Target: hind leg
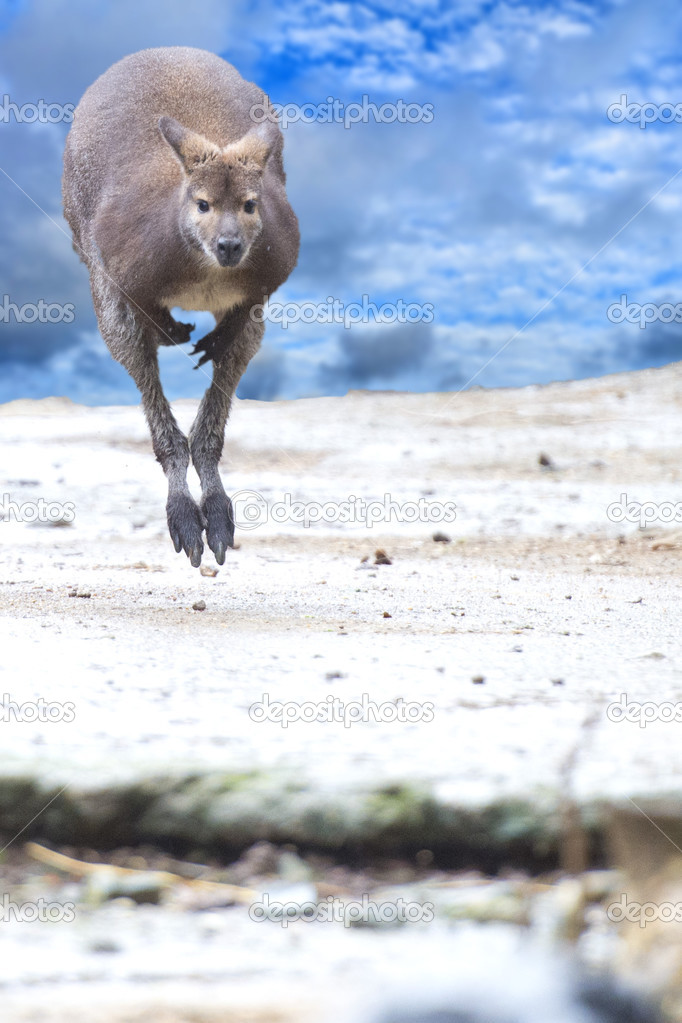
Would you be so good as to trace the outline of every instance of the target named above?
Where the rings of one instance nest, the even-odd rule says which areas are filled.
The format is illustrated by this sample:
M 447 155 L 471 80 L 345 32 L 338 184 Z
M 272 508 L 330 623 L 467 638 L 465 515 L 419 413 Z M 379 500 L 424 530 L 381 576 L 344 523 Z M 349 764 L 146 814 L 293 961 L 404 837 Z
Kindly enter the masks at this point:
M 189 435 L 189 445 L 193 464 L 200 478 L 202 491 L 201 510 L 206 520 L 206 536 L 208 545 L 220 565 L 224 563 L 226 549 L 234 544 L 234 520 L 231 502 L 224 490 L 218 467 L 224 444 L 225 428 L 235 390 L 249 362 L 259 349 L 264 331 L 264 324 L 247 320 L 237 335 L 232 335 L 226 322 L 222 320 L 211 334 L 216 354 L 214 358 L 213 381 L 203 398 L 196 418 Z
M 178 426 L 162 388 L 158 363 L 159 326 L 129 303 L 107 277 L 96 268 L 91 273 L 92 290 L 101 333 L 114 358 L 124 366 L 135 382 L 141 395 L 143 409 L 151 435 L 153 450 L 168 480 L 167 521 L 172 540 L 177 552 L 184 550 L 194 567 L 200 566 L 203 550 L 202 533 L 204 526 L 204 516 L 190 494 L 187 482 L 187 471 L 189 463 L 189 447 L 187 439 Z

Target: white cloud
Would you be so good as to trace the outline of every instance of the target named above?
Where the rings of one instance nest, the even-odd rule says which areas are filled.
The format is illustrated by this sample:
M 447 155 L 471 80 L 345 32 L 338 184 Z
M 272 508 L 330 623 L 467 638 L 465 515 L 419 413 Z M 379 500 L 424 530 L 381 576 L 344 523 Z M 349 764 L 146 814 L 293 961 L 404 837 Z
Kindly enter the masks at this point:
M 434 303 L 438 344 L 414 373 L 386 365 L 390 386 L 427 387 L 458 380 L 474 371 L 636 213 L 682 163 L 678 125 L 645 130 L 607 122 L 606 108 L 624 92 L 642 101 L 682 101 L 682 74 L 670 25 L 680 21 L 670 0 L 655 0 L 660 19 L 651 18 L 635 3 L 591 5 L 559 0 L 552 4 L 414 4 L 401 0 L 360 4 L 262 1 L 251 18 L 217 0 L 203 0 L 191 12 L 178 1 L 163 8 L 153 0 L 94 9 L 79 2 L 33 0 L 29 19 L 16 18 L 10 33 L 0 38 L 0 57 L 9 92 L 68 100 L 119 55 L 146 45 L 177 42 L 228 50 L 249 78 L 279 72 L 289 95 L 274 99 L 322 101 L 330 94 L 354 100 L 362 90 L 433 102 L 436 116 L 429 125 L 290 125 L 285 150 L 289 194 L 301 224 L 303 243 L 299 266 L 279 296 L 283 300 L 369 297 Z M 605 307 L 627 289 L 643 302 L 666 297 L 658 279 L 677 243 L 677 212 L 682 200 L 682 176 L 640 214 L 491 366 L 482 382 L 520 382 L 581 372 L 585 366 L 620 366 L 627 353 L 606 318 Z M 20 288 L 52 285 L 79 299 L 79 330 L 94 326 L 86 279 L 67 240 L 0 180 L 3 245 L 0 269 Z M 253 371 L 272 388 L 286 386 L 289 394 L 315 393 L 321 364 L 335 365 L 344 335 L 328 329 L 301 326 L 284 333 L 269 326 L 264 351 Z M 4 133 L 18 177 L 49 211 L 59 210 L 60 128 Z M 59 380 L 85 380 L 83 364 L 103 373 L 102 394 L 118 385 L 93 337 L 43 365 Z M 171 360 L 164 369 L 175 394 L 200 392 L 199 378 Z M 81 18 L 88 27 L 88 47 L 64 29 Z

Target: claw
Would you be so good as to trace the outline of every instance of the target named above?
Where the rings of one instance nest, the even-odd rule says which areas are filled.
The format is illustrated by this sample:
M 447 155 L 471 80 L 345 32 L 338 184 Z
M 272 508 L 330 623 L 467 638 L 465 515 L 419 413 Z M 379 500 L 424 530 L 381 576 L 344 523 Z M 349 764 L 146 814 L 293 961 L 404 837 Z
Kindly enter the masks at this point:
M 190 555 L 190 559 L 191 565 L 195 568 L 199 568 L 201 564 L 202 557 L 203 551 L 203 544 L 200 546 L 195 546 L 192 550 Z
M 204 353 L 193 369 L 197 369 L 205 363 L 212 360 L 214 355 L 214 346 L 212 342 L 208 340 L 208 335 L 195 343 L 194 347 L 190 353 L 192 356 L 197 355 L 202 352 Z
M 203 355 L 199 362 L 193 367 L 195 370 L 201 367 L 205 363 L 211 360 L 212 356 L 207 353 Z M 196 353 L 191 353 L 194 354 Z
M 172 540 L 176 553 L 180 553 L 182 550 L 182 543 L 180 538 L 177 533 L 172 536 Z
M 202 353 L 200 360 L 194 368 L 197 369 L 205 363 L 209 361 L 213 361 L 217 363 L 222 357 L 225 351 L 225 339 L 219 335 L 211 332 L 196 342 L 190 354 L 195 355 Z
M 222 542 L 218 542 L 215 547 L 214 554 L 216 561 L 219 565 L 223 565 L 225 561 L 226 547 Z

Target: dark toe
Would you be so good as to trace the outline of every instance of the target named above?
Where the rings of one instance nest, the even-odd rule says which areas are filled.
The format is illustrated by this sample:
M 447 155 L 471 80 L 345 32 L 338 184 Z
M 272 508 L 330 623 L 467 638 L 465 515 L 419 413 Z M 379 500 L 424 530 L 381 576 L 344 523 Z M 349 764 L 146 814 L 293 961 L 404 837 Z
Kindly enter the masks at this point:
M 204 521 L 201 511 L 188 493 L 180 493 L 169 496 L 167 507 L 167 517 L 169 530 L 176 552 L 184 550 L 194 567 L 199 567 L 203 550 L 202 533 L 204 526 Z
M 234 539 L 234 519 L 231 501 L 223 491 L 215 491 L 204 496 L 201 507 L 206 520 L 206 536 L 209 547 L 215 555 L 218 564 L 224 564 L 227 547 L 232 547 Z

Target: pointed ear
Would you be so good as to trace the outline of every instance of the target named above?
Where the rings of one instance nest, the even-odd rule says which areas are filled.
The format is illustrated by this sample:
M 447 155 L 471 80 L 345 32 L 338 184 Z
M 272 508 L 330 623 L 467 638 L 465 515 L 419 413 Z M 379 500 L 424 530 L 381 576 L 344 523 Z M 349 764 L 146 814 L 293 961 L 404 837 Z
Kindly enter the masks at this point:
M 274 147 L 275 139 L 266 124 L 254 129 L 243 136 L 236 142 L 228 146 L 222 151 L 227 158 L 234 158 L 255 164 L 262 171 Z
M 168 116 L 164 116 L 159 119 L 158 126 L 163 137 L 172 149 L 184 168 L 185 172 L 189 174 L 197 165 L 205 163 L 208 159 L 216 159 L 220 154 L 220 149 L 203 136 L 187 129 L 176 120 Z

